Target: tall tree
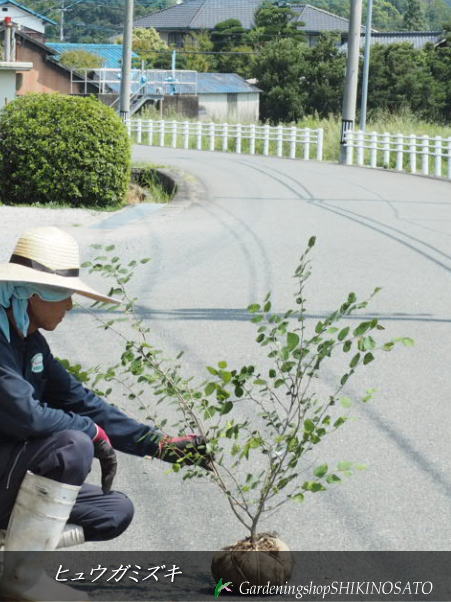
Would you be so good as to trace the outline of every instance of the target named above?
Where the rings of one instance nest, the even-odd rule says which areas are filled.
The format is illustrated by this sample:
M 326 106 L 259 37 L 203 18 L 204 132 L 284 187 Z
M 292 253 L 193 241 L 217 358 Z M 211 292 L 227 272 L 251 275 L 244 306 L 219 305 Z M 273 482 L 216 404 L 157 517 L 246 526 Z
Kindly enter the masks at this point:
M 274 4 L 269 0 L 265 0 L 256 12 L 254 20 L 255 24 L 254 28 L 248 33 L 248 41 L 252 47 L 256 47 L 261 46 L 273 40 L 290 39 L 297 41 L 301 41 L 305 39 L 304 33 L 298 29 L 301 24 L 297 19 L 298 15 L 293 9 L 283 4 Z
M 229 19 L 217 24 L 211 33 L 211 39 L 215 51 L 219 52 L 224 51 L 229 51 L 232 47 L 241 45 L 247 32 L 238 19 Z
M 403 26 L 406 30 L 415 31 L 422 31 L 425 27 L 425 23 L 423 11 L 419 0 L 409 0 L 403 17 Z

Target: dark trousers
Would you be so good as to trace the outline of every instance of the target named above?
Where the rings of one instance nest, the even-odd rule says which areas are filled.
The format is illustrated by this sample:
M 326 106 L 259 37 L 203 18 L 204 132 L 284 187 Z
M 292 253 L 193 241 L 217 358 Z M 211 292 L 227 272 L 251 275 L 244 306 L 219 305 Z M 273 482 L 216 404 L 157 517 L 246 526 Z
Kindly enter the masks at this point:
M 103 493 L 100 487 L 84 483 L 92 464 L 94 451 L 91 439 L 81 431 L 65 430 L 44 438 L 32 439 L 22 443 L 0 444 L 2 455 L 9 458 L 0 478 L 0 528 L 6 529 L 19 488 L 27 471 L 67 484 L 82 486 L 68 522 L 82 526 L 86 541 L 101 541 L 115 538 L 127 528 L 133 517 L 133 505 L 127 496 L 120 492 Z M 11 449 L 7 451 L 8 444 Z

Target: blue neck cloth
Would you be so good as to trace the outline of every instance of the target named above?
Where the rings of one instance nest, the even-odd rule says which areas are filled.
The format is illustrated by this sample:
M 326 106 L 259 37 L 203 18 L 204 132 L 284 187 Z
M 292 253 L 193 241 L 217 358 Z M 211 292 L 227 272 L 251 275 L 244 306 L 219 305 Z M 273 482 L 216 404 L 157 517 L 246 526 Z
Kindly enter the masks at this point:
M 27 336 L 30 323 L 28 313 L 28 300 L 32 295 L 36 294 L 45 301 L 56 302 L 69 298 L 74 293 L 71 290 L 44 285 L 18 282 L 0 282 L 0 329 L 10 343 L 10 326 L 7 314 L 5 310 L 11 307 L 16 325 L 18 329 L 25 338 Z

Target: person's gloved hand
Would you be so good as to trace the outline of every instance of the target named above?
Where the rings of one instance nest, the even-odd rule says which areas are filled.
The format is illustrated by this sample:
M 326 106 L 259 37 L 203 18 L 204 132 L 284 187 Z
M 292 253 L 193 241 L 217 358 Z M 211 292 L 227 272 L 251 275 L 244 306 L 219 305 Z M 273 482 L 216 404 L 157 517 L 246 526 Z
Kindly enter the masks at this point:
M 109 438 L 105 431 L 100 426 L 96 425 L 97 433 L 93 439 L 94 449 L 94 456 L 99 459 L 101 467 L 102 479 L 101 477 L 102 489 L 105 494 L 110 492 L 117 469 L 117 459 L 116 454 L 112 446 Z
M 213 458 L 207 451 L 206 441 L 203 436 L 192 434 L 183 436 L 173 437 L 166 435 L 160 440 L 158 457 L 163 460 L 172 463 L 178 463 L 181 465 L 197 465 L 207 470 L 211 471 Z

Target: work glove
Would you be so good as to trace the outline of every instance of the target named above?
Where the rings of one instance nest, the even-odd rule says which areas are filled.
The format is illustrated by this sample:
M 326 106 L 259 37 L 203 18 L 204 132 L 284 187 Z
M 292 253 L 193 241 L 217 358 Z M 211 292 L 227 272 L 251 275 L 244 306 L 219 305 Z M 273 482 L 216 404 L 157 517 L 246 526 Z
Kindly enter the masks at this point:
M 112 446 L 109 438 L 105 431 L 100 426 L 96 425 L 97 433 L 93 439 L 94 449 L 94 456 L 99 459 L 102 474 L 101 481 L 103 493 L 106 494 L 110 492 L 117 469 L 117 459 L 116 454 Z
M 177 463 L 181 465 L 197 465 L 209 471 L 213 471 L 212 464 L 213 456 L 207 452 L 206 440 L 203 436 L 192 434 L 183 436 L 173 437 L 166 435 L 159 441 L 159 451 L 157 457 L 169 463 Z

